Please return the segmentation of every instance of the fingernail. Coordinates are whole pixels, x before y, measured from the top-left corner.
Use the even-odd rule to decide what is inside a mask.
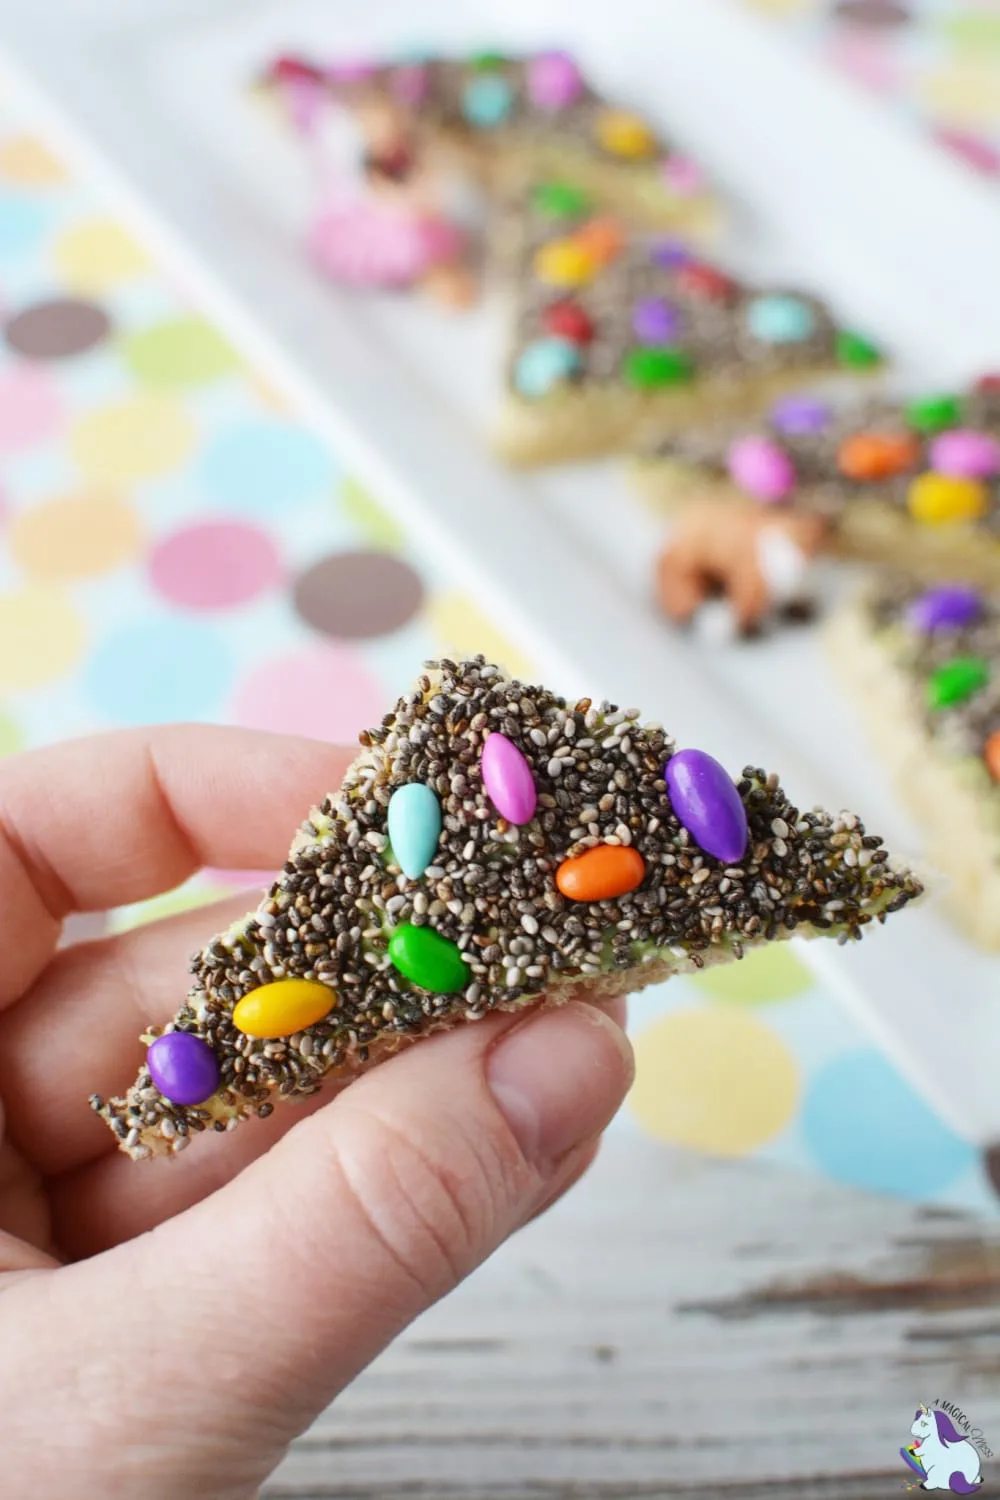
[[[633,1072],[632,1049],[623,1031],[599,1009],[579,1002],[541,1011],[503,1036],[488,1056],[486,1071],[488,1084],[526,1158],[541,1166],[559,1161],[570,1150],[598,1134],[616,1113],[631,1083]]]

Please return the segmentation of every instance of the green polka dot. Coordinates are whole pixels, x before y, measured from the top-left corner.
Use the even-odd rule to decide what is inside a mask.
[[[691,982],[714,1000],[744,1004],[763,1004],[790,1000],[807,992],[815,983],[814,975],[787,943],[775,943],[765,948],[751,952],[740,962],[708,969],[693,977]]]
[[[181,886],[145,901],[117,909],[111,915],[109,925],[112,932],[122,932],[156,921],[213,904],[236,892],[217,886],[209,886],[202,883],[197,875]]]
[[[405,544],[405,534],[396,522],[357,480],[348,477],[342,484],[339,496],[340,503],[345,513],[369,543],[383,550],[392,551],[404,550]]]
[[[1000,15],[986,11],[976,12],[959,12],[943,21],[943,30],[957,47],[967,48],[975,54],[990,50],[1000,50]]]
[[[8,756],[16,753],[23,748],[23,734],[19,725],[5,713],[0,713],[0,757]]]
[[[185,317],[163,323],[133,335],[124,344],[124,356],[135,375],[148,384],[167,386],[205,383],[230,373],[239,367],[239,359],[231,347],[208,322],[196,317]]]

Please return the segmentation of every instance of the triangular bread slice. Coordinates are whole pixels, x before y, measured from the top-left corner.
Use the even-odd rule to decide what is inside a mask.
[[[488,1013],[581,997],[600,1003],[683,972],[740,958],[751,948],[795,935],[829,935],[846,943],[920,894],[921,886],[854,817],[793,808],[775,776],[748,766],[735,782],[718,763],[694,750],[679,751],[665,730],[609,703],[568,702],[544,688],[517,683],[481,658],[429,663],[415,687],[362,741],[363,749],[342,783],[302,825],[280,876],[255,911],[210,942],[194,960],[194,986],[167,1028],[150,1028],[144,1039],[166,1054],[180,1047],[180,1089],[158,1087],[171,1072],[171,1055],[151,1074],[153,1052],[125,1097],[91,1101],[134,1159],[184,1148],[192,1134],[270,1112],[277,1100],[314,1094],[324,1075],[345,1075],[378,1060],[411,1038]],[[288,980],[308,981],[294,993],[320,1012],[279,1030],[260,1022],[260,1011],[288,994]],[[258,1012],[248,1033],[235,1007],[248,996],[242,1011]]]

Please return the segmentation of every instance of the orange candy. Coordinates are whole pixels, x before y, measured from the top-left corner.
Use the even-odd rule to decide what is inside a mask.
[[[907,471],[915,465],[919,457],[919,444],[915,436],[909,433],[885,433],[869,432],[854,434],[841,444],[837,457],[839,469],[850,479],[861,481],[873,481],[890,478]]]
[[[645,872],[645,863],[638,851],[628,846],[598,845],[578,856],[564,861],[556,871],[556,884],[562,895],[571,901],[592,902],[615,898],[636,889],[642,882]]]
[[[986,766],[994,780],[1000,781],[1000,729],[990,735],[984,747],[983,756]]]
[[[619,254],[623,246],[623,234],[620,225],[613,219],[606,217],[597,217],[589,220],[578,229],[574,237],[577,243],[585,247],[586,251],[601,265],[607,264]]]

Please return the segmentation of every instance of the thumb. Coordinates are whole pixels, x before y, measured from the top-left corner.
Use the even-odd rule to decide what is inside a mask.
[[[108,1315],[132,1343],[152,1372],[156,1443],[196,1470],[170,1473],[171,1493],[249,1494],[279,1460],[287,1444],[418,1314],[452,1288],[576,1174],[622,1100],[632,1078],[631,1048],[611,1017],[588,1005],[575,1002],[520,1018],[494,1017],[430,1039],[375,1069],[293,1130],[225,1188],[151,1234],[90,1264],[131,1256],[130,1272],[114,1274],[116,1310]],[[146,1429],[142,1469],[149,1497],[149,1412],[138,1409],[131,1422]]]

